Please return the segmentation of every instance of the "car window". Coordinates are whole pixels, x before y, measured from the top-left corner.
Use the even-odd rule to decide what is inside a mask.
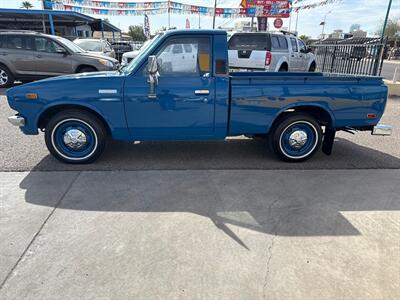
[[[7,40],[7,48],[11,49],[26,50],[32,50],[32,39],[30,36],[14,35],[8,35]]]
[[[107,52],[112,51],[111,45],[107,42],[104,42],[104,48]]]
[[[52,40],[47,38],[39,37],[35,37],[35,47],[36,51],[50,53],[57,53],[61,51],[65,51],[66,50],[59,45],[59,44]]]
[[[302,40],[298,40],[299,44],[299,48],[300,52],[301,52],[305,53],[306,51],[306,47],[303,41]]]
[[[81,48],[86,51],[101,52],[103,51],[102,47],[102,43],[100,40],[96,41],[90,40],[77,40],[73,42],[75,43]]]
[[[166,75],[179,75],[184,74],[184,76],[196,76],[203,75],[210,72],[210,48],[209,39],[207,38],[197,37],[199,38],[181,38],[173,39],[167,42],[156,55],[159,68],[159,72],[161,76]],[[170,55],[170,48],[174,54],[183,53],[183,49],[188,50],[190,49],[192,55]]]
[[[230,39],[228,43],[229,50],[266,50],[270,50],[269,40],[267,35],[265,34],[234,34]]]
[[[288,43],[286,37],[283,36],[279,36],[278,38],[281,50],[282,49],[283,49],[287,50],[288,48]]]
[[[294,38],[290,38],[292,47],[292,49],[294,52],[298,52],[298,48],[296,39]]]

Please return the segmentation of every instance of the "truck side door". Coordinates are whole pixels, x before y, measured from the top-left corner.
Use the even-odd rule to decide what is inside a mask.
[[[165,41],[151,54],[157,57],[159,73],[159,79],[156,88],[156,99],[148,98],[149,90],[147,63],[143,64],[133,75],[127,76],[125,83],[125,108],[128,127],[134,140],[164,139],[186,139],[213,136],[214,131],[215,81],[212,70],[212,47],[212,38],[208,36],[193,35],[191,36],[183,36],[171,37]],[[192,49],[191,55],[186,56],[181,53],[170,53],[175,49],[189,48],[189,44]]]

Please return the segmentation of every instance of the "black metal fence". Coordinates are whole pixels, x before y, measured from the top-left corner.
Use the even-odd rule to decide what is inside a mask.
[[[338,40],[326,40],[320,41],[310,46],[315,54],[316,58],[317,67],[316,71],[322,72],[359,75],[380,75],[382,67],[386,41],[382,39],[372,38],[350,38],[352,39]]]

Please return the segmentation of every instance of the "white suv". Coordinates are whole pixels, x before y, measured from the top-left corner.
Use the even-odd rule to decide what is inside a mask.
[[[316,68],[316,64],[315,57],[306,46],[304,42],[292,34],[286,33],[267,33],[235,33],[229,40],[229,66],[232,71],[269,71],[274,72],[281,71],[314,72]]]

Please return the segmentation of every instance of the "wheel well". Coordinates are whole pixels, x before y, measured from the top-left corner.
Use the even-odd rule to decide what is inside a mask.
[[[313,62],[310,64],[310,68],[312,66],[316,66],[316,62],[315,61],[311,61]]]
[[[89,108],[83,106],[77,105],[58,105],[49,108],[42,113],[39,118],[38,123],[37,125],[39,129],[43,130],[46,126],[49,120],[56,114],[62,111],[74,109],[72,110],[79,110],[81,111],[90,113],[94,115],[102,122],[106,129],[109,134],[111,134],[111,130],[108,124],[105,120],[100,114],[93,110]]]
[[[315,118],[320,125],[324,126],[328,126],[332,125],[333,121],[330,115],[325,109],[315,106],[300,106],[298,107],[294,107],[287,110],[283,112],[275,119],[271,128],[275,126],[282,118],[287,116],[287,115],[295,112],[298,113],[300,112],[305,113]]]
[[[94,71],[98,71],[99,70],[95,67],[90,65],[80,65],[76,68],[75,73],[79,73],[81,69],[86,68],[90,68],[96,70]]]
[[[287,62],[283,62],[280,67],[279,70],[284,69],[287,71],[288,71],[288,66]]]

